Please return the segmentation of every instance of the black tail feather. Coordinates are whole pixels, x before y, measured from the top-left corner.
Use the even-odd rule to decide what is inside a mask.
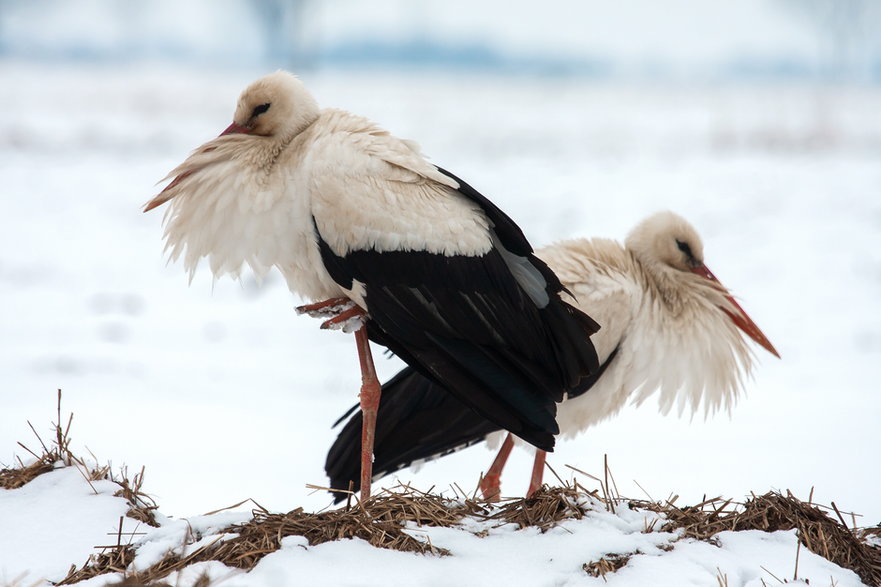
[[[411,366],[428,381],[416,385],[415,380],[406,386],[420,389],[423,394],[431,382],[430,395],[449,393],[456,396],[455,404],[444,405],[468,406],[462,409],[479,411],[483,418],[494,421],[499,428],[507,429],[526,441],[546,451],[553,451],[554,435],[559,431],[555,420],[556,404],[552,401],[543,401],[531,386],[516,376],[516,372],[497,363],[506,359],[501,352],[485,355],[477,349],[453,340],[435,340],[435,345],[426,345],[419,349],[400,345],[396,339],[389,337],[370,320],[367,327],[370,340],[385,346]],[[422,365],[444,364],[445,386],[441,386],[433,374]],[[386,398],[384,385],[380,408],[381,415]],[[521,372],[529,368],[529,364],[522,363],[516,366]],[[499,390],[507,392],[508,398],[500,396]],[[483,393],[462,393],[477,389]],[[562,400],[563,390],[555,400]]]
[[[439,385],[410,367],[406,367],[383,386],[377,421],[374,452],[374,480],[418,462],[438,458],[485,440],[488,435],[503,428],[480,415]],[[348,489],[351,481],[355,491],[360,490],[360,451],[362,416],[357,404],[333,425],[335,426],[349,418],[328,453],[325,468],[333,489]],[[590,376],[584,378],[567,393],[570,399],[585,393],[593,387],[619,353],[617,347]],[[344,494],[336,493],[335,502],[344,499]]]

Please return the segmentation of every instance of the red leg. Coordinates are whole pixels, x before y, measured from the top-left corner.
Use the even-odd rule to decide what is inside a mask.
[[[543,474],[546,458],[546,452],[537,448],[529,487],[526,496],[531,497],[535,491],[539,489],[542,485]]]
[[[362,377],[362,384],[360,394],[360,403],[363,417],[362,432],[361,475],[361,500],[366,500],[370,495],[376,420],[381,391],[381,386],[377,378],[363,319],[355,323],[347,323],[354,318],[366,316],[366,312],[349,299],[341,297],[296,307],[298,314],[307,314],[313,317],[327,319],[321,324],[322,329],[341,328],[345,331],[356,326],[355,334]]]
[[[366,329],[362,326],[355,333],[362,376],[362,384],[360,394],[360,403],[363,416],[362,432],[361,475],[361,499],[363,503],[370,495],[372,476],[373,453],[377,412],[380,400],[381,386],[377,378],[367,336]]]
[[[490,468],[482,479],[479,486],[485,500],[491,502],[495,502],[499,501],[500,495],[500,476],[512,449],[513,445],[513,435],[509,433],[506,437],[499,451]]]

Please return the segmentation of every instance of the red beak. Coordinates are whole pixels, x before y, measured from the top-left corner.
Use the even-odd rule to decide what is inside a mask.
[[[733,313],[726,309],[722,308],[725,313],[729,315],[735,325],[756,342],[775,356],[780,358],[779,354],[771,343],[758,327],[735,300],[732,296],[728,295],[725,297],[734,307],[738,313]],[[719,281],[705,265],[702,264],[691,269],[692,272],[718,284],[719,286],[724,288]]]
[[[234,122],[219,135],[221,136],[229,134],[250,134],[253,130],[245,126],[240,125]]]
[[[179,175],[167,186],[163,189],[161,193],[145,204],[143,212],[147,212],[163,204],[174,197],[166,193],[179,184],[183,180],[192,174],[194,171],[188,171]],[[253,130],[234,122],[222,132],[220,136],[237,133],[242,134],[250,134]],[[202,153],[213,151],[217,147],[212,146],[202,149]]]

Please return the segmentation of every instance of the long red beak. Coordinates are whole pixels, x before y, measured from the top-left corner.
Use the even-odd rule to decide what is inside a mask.
[[[780,358],[779,354],[772,344],[758,327],[735,300],[731,295],[725,296],[739,313],[733,313],[726,309],[722,308],[729,316],[737,327],[739,328],[757,343],[767,350],[775,356]],[[725,289],[714,275],[705,265],[702,264],[691,269],[692,272],[718,284]]]
[[[234,122],[219,135],[221,136],[229,134],[250,134],[253,130],[245,126],[240,125]]]

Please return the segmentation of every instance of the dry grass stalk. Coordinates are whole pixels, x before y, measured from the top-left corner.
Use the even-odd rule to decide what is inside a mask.
[[[582,566],[583,570],[593,577],[601,577],[605,580],[606,573],[613,573],[625,566],[633,555],[638,553],[628,553],[626,554],[608,554],[600,558],[599,560],[586,563]]]
[[[210,555],[210,560],[218,560],[230,566],[247,569],[253,568],[262,557],[278,549],[283,537],[295,535],[303,536],[311,546],[339,539],[359,538],[376,547],[407,552],[447,555],[448,551],[433,547],[404,532],[406,516],[400,520],[379,516],[373,516],[370,500],[363,509],[337,510],[314,514],[306,513],[300,508],[286,514],[273,514],[257,511],[253,520],[228,530],[239,535],[219,544]]]
[[[565,466],[575,472],[595,481],[599,484],[602,495],[596,490],[589,491],[575,481],[575,487],[590,495],[604,504],[607,511],[615,513],[615,503],[629,501],[619,494],[610,469],[607,455],[604,455],[604,476],[605,480],[590,474],[580,469],[567,464]],[[558,475],[561,485],[566,485]]]
[[[375,547],[422,554],[449,555],[448,551],[416,539],[404,531],[408,522],[431,526],[450,526],[457,523],[471,511],[481,511],[482,507],[475,503],[463,505],[443,497],[420,492],[405,486],[403,491],[385,491],[353,507],[317,513],[308,513],[299,508],[285,514],[275,514],[262,509],[254,510],[252,519],[245,523],[233,525],[223,530],[224,536],[183,556],[178,552],[170,552],[152,567],[128,576],[126,585],[154,585],[172,573],[199,562],[218,561],[228,566],[250,570],[265,556],[279,549],[283,538],[295,535],[304,537],[311,546],[330,541],[359,537]],[[189,544],[199,539],[199,535],[188,537]],[[119,571],[109,569],[95,573]],[[93,566],[98,565],[103,561],[96,561]]]
[[[142,491],[145,470],[143,466],[140,472],[129,481],[126,469],[123,469],[119,478],[115,478],[108,472],[106,477],[121,487],[113,495],[126,499],[130,506],[126,516],[153,527],[158,527],[159,525],[155,517],[155,512],[159,507],[152,498]]]
[[[54,437],[49,446],[45,443],[32,424],[27,422],[41,446],[41,454],[36,453],[20,442],[18,444],[37,460],[26,466],[19,458],[17,466],[0,469],[0,489],[18,489],[39,476],[54,470],[56,463],[75,467],[82,475],[85,481],[91,485],[93,481],[110,480],[121,487],[114,495],[126,499],[130,506],[127,516],[154,527],[158,526],[154,513],[158,506],[142,489],[144,478],[144,468],[130,480],[124,468],[119,476],[114,475],[109,465],[88,464],[84,459],[77,456],[70,449],[71,440],[70,433],[73,417],[71,412],[65,426],[61,427],[61,391],[59,388],[57,403],[57,422],[52,422]]]
[[[36,460],[27,466],[19,458],[17,465],[0,469],[0,489],[18,489],[39,476],[53,470],[55,463],[60,461],[66,465],[70,466],[72,455],[69,448],[69,431],[73,416],[71,413],[66,429],[61,427],[61,413],[60,409],[61,395],[60,388],[58,392],[58,422],[53,423],[53,431],[55,435],[54,444],[49,448],[29,420],[27,423],[40,444],[41,450],[39,454],[20,442],[19,446],[32,455]]]
[[[137,574],[136,579],[147,585],[196,562],[217,561],[236,568],[251,569],[265,556],[279,549],[283,538],[294,535],[303,536],[311,546],[334,540],[359,538],[376,547],[421,554],[450,555],[448,551],[417,539],[404,531],[408,523],[424,526],[450,527],[458,524],[467,516],[518,524],[521,528],[535,524],[544,531],[563,520],[583,517],[589,506],[581,503],[579,490],[574,487],[543,489],[530,499],[515,500],[497,512],[492,512],[487,505],[469,499],[455,501],[444,497],[419,491],[407,486],[398,486],[395,491],[386,490],[355,506],[317,513],[308,513],[299,508],[285,514],[274,514],[262,509],[253,510],[254,519],[222,530],[233,537],[213,542],[183,557],[178,553],[171,552],[154,566]]]
[[[497,512],[485,517],[492,520],[500,520],[504,522],[517,524],[520,529],[528,527],[537,527],[543,533],[565,520],[582,519],[591,508],[590,502],[586,496],[597,498],[596,493],[589,493],[577,483],[573,485],[565,485],[561,487],[553,487],[543,486],[528,498],[514,500],[500,507]]]
[[[488,516],[489,508],[474,499],[452,500],[439,495],[421,491],[406,485],[399,485],[393,488],[384,490],[363,504],[355,507],[363,507],[367,514],[377,520],[405,522],[412,522],[419,526],[450,527],[459,524],[465,516]]]
[[[117,583],[112,583],[107,587],[176,587],[166,582],[153,582],[147,583],[135,576],[127,576]],[[192,583],[192,587],[208,587],[211,583],[211,579],[207,573],[203,573]]]
[[[768,532],[797,529],[800,544],[813,552],[842,567],[851,569],[868,585],[881,585],[881,547],[873,546],[865,541],[865,537],[879,530],[875,528],[858,531],[849,529],[843,522],[843,517],[839,515],[840,520],[834,519],[816,505],[802,501],[788,493],[770,492],[739,505],[720,498],[707,500],[696,506],[678,508],[672,505],[646,502],[631,502],[634,506],[663,513],[669,521],[661,527],[661,531],[681,530],[683,536],[711,542],[714,536],[722,531],[762,530]]]
[[[18,467],[13,467],[0,469],[0,489],[16,489],[23,486],[31,481],[35,478],[54,469],[54,462],[57,460],[46,455],[29,465],[23,465],[21,462]]]
[[[108,584],[108,587],[173,587],[170,583],[162,582],[155,582],[148,584],[133,576],[128,576],[123,578],[120,582]],[[208,586],[208,583],[204,584]]]
[[[855,532],[859,537],[862,541],[867,541],[873,537],[877,544],[881,545],[881,525],[872,527],[859,529],[855,529]]]
[[[31,422],[27,422],[34,435],[40,444],[41,450],[39,454],[29,448],[25,444],[18,442],[19,446],[36,458],[34,462],[26,466],[19,458],[17,465],[0,469],[0,488],[7,489],[16,489],[28,483],[37,477],[54,469],[57,461],[69,466],[83,462],[74,457],[70,450],[70,438],[69,433],[73,415],[71,413],[66,427],[62,429],[61,422],[61,392],[59,388],[57,401],[58,417],[58,422],[52,422],[54,437],[50,447],[43,440]]]
[[[130,545],[126,544],[115,547],[106,547],[98,555],[92,555],[80,570],[73,567],[65,578],[58,582],[57,585],[69,585],[104,574],[113,573],[124,573],[126,569],[133,561],[135,557],[135,551]]]
[[[266,554],[278,549],[282,538],[293,535],[303,536],[312,545],[347,538],[360,538],[377,547],[414,553],[448,555],[447,551],[416,539],[404,532],[407,522],[421,526],[454,526],[466,515],[485,513],[485,509],[475,502],[457,502],[443,497],[422,492],[406,486],[399,486],[400,491],[386,490],[355,506],[317,513],[308,513],[299,508],[285,514],[272,514],[263,510],[255,510],[253,519],[247,523],[233,526],[225,531],[239,535],[219,544],[210,558],[238,568],[251,568]]]

